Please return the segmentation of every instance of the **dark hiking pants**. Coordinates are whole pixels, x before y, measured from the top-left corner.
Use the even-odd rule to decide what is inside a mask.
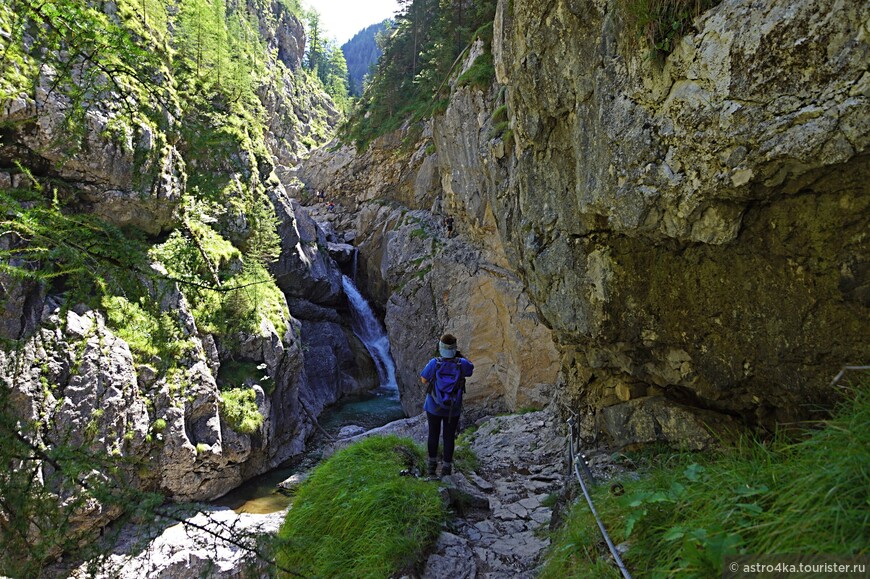
[[[451,417],[444,417],[435,415],[427,412],[427,416],[429,429],[428,434],[428,455],[431,460],[437,458],[439,439],[443,422],[443,439],[444,443],[443,456],[443,462],[452,463],[455,444],[456,434],[459,422],[459,415]]]

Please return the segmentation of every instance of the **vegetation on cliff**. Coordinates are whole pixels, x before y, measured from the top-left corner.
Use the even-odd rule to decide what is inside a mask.
[[[674,50],[680,38],[687,34],[691,26],[692,20],[705,11],[719,3],[721,0],[618,0],[619,12],[629,32],[629,37],[634,47],[638,43],[644,45],[652,56],[661,59]]]
[[[357,33],[341,47],[347,63],[350,94],[355,97],[362,97],[364,80],[378,60],[382,52],[381,47],[385,41],[382,37],[388,29],[392,28],[392,20],[388,19],[379,23],[371,25]]]
[[[628,541],[629,548],[623,559],[631,571],[641,576],[711,577],[722,573],[724,556],[748,554],[845,555],[866,554],[870,533],[868,529],[870,482],[867,467],[870,458],[870,391],[866,380],[834,416],[797,442],[785,434],[770,442],[747,440],[737,448],[712,455],[662,453],[647,459],[649,471],[638,481],[623,480],[625,495],[613,496],[603,484],[593,492],[595,504],[615,542]],[[620,576],[595,546],[599,541],[597,526],[584,500],[573,506],[570,516],[553,543],[543,577],[589,576]]]
[[[289,143],[292,152],[323,143],[329,135],[328,112],[292,101],[323,93],[319,79],[305,71],[293,72],[269,45],[269,28],[298,20],[299,4],[288,0],[124,0],[98,4],[69,0],[11,0],[0,4],[0,300],[6,311],[0,360],[5,371],[0,396],[0,456],[10,472],[0,477],[0,538],[0,574],[33,576],[49,561],[91,539],[95,529],[140,506],[144,517],[161,497],[138,493],[137,484],[157,489],[155,473],[128,450],[159,456],[167,433],[167,419],[154,412],[163,403],[180,409],[191,402],[189,367],[193,365],[194,338],[215,337],[217,357],[233,357],[241,337],[261,334],[270,323],[284,337],[289,316],[285,300],[268,268],[279,252],[275,212],[268,195],[278,190],[270,124],[279,107],[282,127],[292,137],[303,133],[307,143]],[[123,376],[123,395],[151,414],[137,424],[118,418],[106,432],[95,432],[105,409],[81,407],[83,423],[58,424],[59,409],[77,404],[56,382],[75,380],[77,394],[116,386],[77,375],[78,366],[62,370],[67,352],[54,353],[44,336],[61,336],[66,330],[66,312],[80,305],[104,313],[89,318],[92,335],[69,337],[69,344],[103,340],[102,322],[129,346],[136,375]],[[226,385],[220,412],[227,424],[243,433],[256,432],[263,419],[244,379]],[[36,336],[46,296],[62,308],[57,323]],[[34,320],[5,325],[6,318],[25,318],[24,303],[35,308]],[[17,377],[26,371],[40,385],[32,392]],[[110,344],[98,343],[101,356],[111,357]]]
[[[407,121],[418,121],[444,110],[450,89],[448,81],[459,58],[476,38],[482,38],[488,52],[492,38],[492,25],[496,4],[495,0],[476,0],[470,3],[459,0],[404,0],[402,11],[397,14],[395,27],[385,36],[386,41],[382,48],[383,52],[343,134],[344,138],[353,141],[362,149],[374,138],[395,130]],[[476,83],[482,74],[490,83],[495,73],[489,58],[489,67],[475,72]]]
[[[423,554],[439,535],[446,513],[436,485],[412,476],[402,476],[402,471],[416,468],[421,471],[425,461],[422,450],[410,440],[390,436],[369,438],[340,451],[318,467],[300,488],[279,535],[277,562],[280,568],[289,569],[304,576],[325,577],[390,577],[408,573],[421,562]]]
[[[62,167],[53,170],[36,156],[0,158],[0,169],[28,174],[19,186],[2,190],[6,232],[12,241],[2,254],[5,274],[53,285],[57,291],[71,291],[70,298],[109,310],[109,321],[132,345],[135,354],[154,354],[153,341],[178,334],[161,320],[157,292],[142,283],[146,278],[179,282],[201,330],[229,339],[240,330],[258,332],[261,312],[279,329],[287,316],[283,300],[265,266],[278,255],[274,210],[265,194],[272,162],[265,140],[267,113],[257,91],[284,73],[284,65],[271,59],[259,29],[259,18],[276,18],[256,2],[184,0],[171,8],[166,2],[121,0],[112,14],[72,0],[54,0],[40,4],[15,0],[1,8],[4,70],[0,102],[33,95],[48,79],[64,106],[64,133],[53,136],[70,158],[85,145],[92,127],[85,121],[90,113],[109,115],[105,138],[134,149],[133,185],[144,196],[151,195],[168,147],[175,147],[181,156],[177,186],[185,196],[176,205],[168,239],[151,238],[134,228],[122,228],[84,212],[77,185],[64,179]],[[154,259],[162,264],[162,275],[148,266]],[[154,146],[142,148],[143,134],[154,140]],[[280,6],[298,13],[298,5],[286,1]],[[166,326],[163,331],[143,334],[146,330]],[[4,127],[14,134],[17,124]]]

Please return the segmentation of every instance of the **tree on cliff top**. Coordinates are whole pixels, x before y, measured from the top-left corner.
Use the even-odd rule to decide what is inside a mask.
[[[394,27],[382,37],[382,54],[351,119],[343,130],[342,137],[363,147],[378,136],[398,128],[407,120],[419,120],[439,111],[446,97],[447,79],[470,40],[480,37],[488,46],[492,39],[492,24],[496,4],[495,0],[403,0]]]

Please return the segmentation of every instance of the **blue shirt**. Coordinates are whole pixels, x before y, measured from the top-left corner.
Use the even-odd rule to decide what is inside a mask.
[[[427,394],[424,404],[425,411],[438,416],[456,416],[461,412],[462,398],[462,392],[460,392],[458,404],[452,410],[441,408],[433,399],[431,395]],[[421,377],[434,387],[435,371],[437,364],[437,357],[430,360],[421,373]],[[464,358],[460,358],[459,361],[463,376],[468,377],[473,374],[474,366],[470,361]]]

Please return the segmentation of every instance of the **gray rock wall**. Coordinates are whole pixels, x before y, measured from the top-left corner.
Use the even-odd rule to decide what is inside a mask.
[[[870,327],[868,216],[870,101],[868,6],[859,2],[776,1],[763,4],[727,0],[696,19],[693,30],[661,64],[630,42],[615,1],[502,0],[497,9],[492,47],[497,81],[491,91],[454,87],[447,113],[426,124],[415,147],[401,148],[412,128],[380,138],[362,155],[349,148],[317,151],[299,172],[304,182],[341,199],[354,211],[367,288],[383,304],[409,400],[419,400],[414,374],[438,332],[459,327],[475,344],[499,303],[476,309],[468,298],[480,289],[480,271],[495,271],[498,283],[516,284],[519,306],[496,325],[511,329],[527,319],[548,328],[537,354],[557,343],[561,370],[555,394],[562,407],[594,416],[588,432],[607,431],[621,444],[659,439],[688,441],[697,448],[710,442],[707,426],[762,425],[805,417],[808,403],[832,401],[826,386],[842,364],[867,362]],[[458,251],[453,242],[422,247],[408,229],[438,238],[437,223],[447,212],[455,216],[460,239],[475,249]],[[495,360],[498,352],[519,353],[529,334],[513,343],[490,340],[482,359]],[[395,204],[432,213],[425,227],[404,222]],[[534,381],[521,376],[517,394]],[[503,378],[497,390],[511,400]],[[368,208],[378,198],[385,207]]]
[[[355,375],[347,365],[361,362],[339,324],[307,334],[298,318],[283,318],[276,328],[263,314],[260,328],[219,341],[198,327],[178,287],[154,287],[158,282],[140,279],[162,311],[181,323],[187,348],[169,373],[155,370],[160,360],[134,362],[129,346],[106,325],[104,312],[64,302],[62,278],[52,288],[5,273],[0,276],[0,338],[0,383],[11,390],[12,410],[26,419],[26,433],[38,446],[84,448],[121,465],[126,483],[136,490],[157,490],[176,500],[210,500],[304,450],[306,437],[314,430],[313,419],[326,405],[369,385],[364,370]],[[317,142],[341,117],[329,98],[304,75],[295,75],[304,51],[304,26],[277,0],[259,14],[262,39],[270,50],[269,72],[256,89],[265,111],[264,134],[223,140],[214,155],[197,154],[198,138],[216,128],[173,105],[175,91],[169,70],[160,71],[169,95],[159,121],[128,112],[146,110],[139,94],[117,87],[85,94],[80,143],[65,132],[71,103],[50,66],[43,65],[33,87],[24,82],[21,94],[0,94],[0,189],[28,189],[29,176],[16,165],[20,161],[45,186],[46,196],[56,191],[66,214],[92,213],[117,226],[138,230],[154,241],[179,225],[178,203],[185,195],[197,196],[212,183],[189,188],[187,176],[237,185],[234,191],[268,195],[278,215],[283,254],[272,270],[286,296],[311,304],[339,305],[342,300],[339,269],[328,255],[322,231],[287,196],[279,180],[290,174],[299,154]],[[256,406],[266,420],[256,432],[244,435],[233,430],[221,414],[218,375],[222,365],[232,360],[263,370],[244,383],[256,393]],[[229,193],[222,201],[231,201],[216,228],[238,247],[244,247],[252,229],[239,199]],[[73,513],[82,536],[114,519],[120,513],[91,500],[91,512]],[[347,379],[337,385],[314,363],[305,364],[305,347],[335,358]],[[60,488],[49,464],[42,464],[40,481],[62,501],[81,492],[81,488]],[[28,241],[21,236],[2,234],[0,246],[4,251]]]
[[[696,20],[697,33],[685,37],[662,67],[629,50],[614,3],[541,1],[500,2],[496,25],[495,53],[498,82],[505,85],[514,141],[509,199],[497,201],[500,234],[515,251],[531,296],[563,347],[568,404],[599,407],[617,403],[639,389],[627,386],[640,380],[650,394],[665,395],[671,402],[735,413],[764,425],[804,415],[806,401],[830,401],[826,386],[841,365],[868,359],[868,215],[868,142],[870,138],[867,6],[857,2],[724,2]],[[622,428],[611,420],[610,431]]]

